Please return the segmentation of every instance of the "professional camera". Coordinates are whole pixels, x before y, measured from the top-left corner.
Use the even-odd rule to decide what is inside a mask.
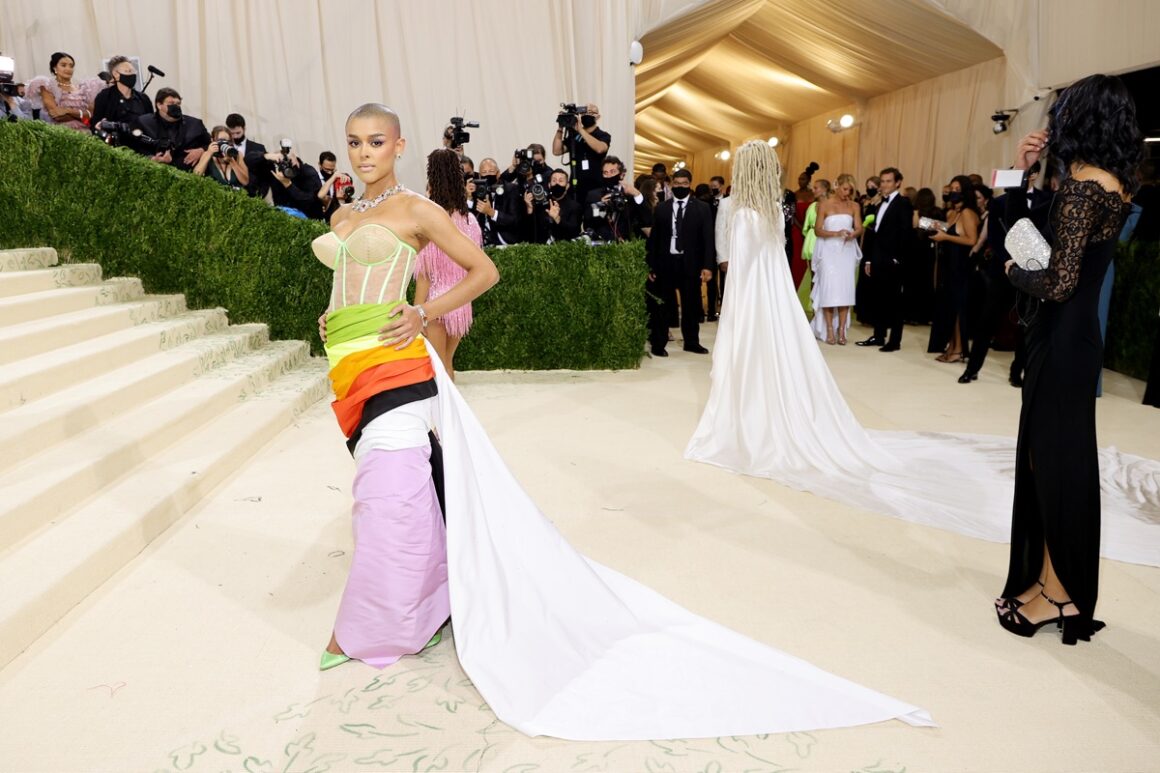
[[[152,137],[138,129],[133,129],[128,132],[134,139],[142,145],[149,148],[155,153],[163,153],[174,149],[174,142],[168,138],[156,138]],[[124,128],[127,124],[119,124]]]
[[[476,121],[467,121],[463,116],[454,116],[449,119],[450,129],[445,136],[450,142],[451,149],[458,149],[471,140],[470,133],[464,130],[466,128],[479,128],[480,124]]]
[[[333,185],[333,192],[335,197],[344,203],[350,203],[354,201],[355,190],[352,178],[348,175],[344,173],[339,173],[336,178]]]
[[[132,136],[141,136],[141,129],[134,130],[130,124],[122,122],[115,122],[107,120],[103,120],[94,125],[93,132],[96,137],[110,146],[122,146],[127,144],[128,139]]]
[[[298,175],[298,167],[294,165],[290,157],[292,147],[292,140],[288,139],[282,139],[280,145],[281,158],[273,162],[273,167],[287,179],[292,179]]]
[[[478,200],[492,199],[498,184],[494,183],[489,183],[481,178],[475,179],[475,188],[473,194],[473,198]]]
[[[518,176],[522,178],[527,177],[532,171],[535,164],[533,151],[530,149],[521,149],[517,148],[512,157],[519,160],[516,169]]]
[[[7,96],[17,96],[17,87],[14,81],[15,71],[15,63],[12,58],[5,56],[0,56],[0,94]]]
[[[617,184],[616,186],[611,186],[606,189],[609,196],[608,201],[597,201],[592,204],[592,210],[593,216],[600,217],[610,217],[624,211],[628,207],[629,198]]]
[[[239,155],[238,151],[231,141],[225,140],[219,140],[214,143],[217,147],[220,156],[227,159],[237,159]]]
[[[573,129],[577,126],[578,117],[587,114],[587,106],[568,103],[561,103],[561,108],[560,112],[557,116],[557,124],[562,128]]]
[[[529,188],[533,198],[533,205],[540,208],[547,209],[551,201],[551,197],[545,186],[537,182],[532,184]]]

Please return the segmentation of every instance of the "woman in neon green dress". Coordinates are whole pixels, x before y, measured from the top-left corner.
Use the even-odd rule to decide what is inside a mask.
[[[813,272],[811,263],[816,241],[815,229],[817,210],[820,202],[825,200],[830,194],[831,184],[828,180],[820,179],[812,182],[811,189],[814,194],[814,201],[808,208],[803,221],[803,240],[802,259],[811,266],[806,272],[798,289],[798,297],[807,316],[811,315],[813,310],[812,293],[813,284],[812,279]]]

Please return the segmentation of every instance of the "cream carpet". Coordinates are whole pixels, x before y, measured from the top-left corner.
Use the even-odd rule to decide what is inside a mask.
[[[706,773],[776,771],[1160,771],[1160,570],[1104,561],[1099,614],[1109,625],[1092,643],[1065,649],[1053,632],[1023,641],[997,627],[991,601],[1005,577],[1006,548],[872,514],[680,458],[708,389],[709,357],[686,354],[674,343],[667,359],[646,359],[638,372],[467,373],[460,388],[525,487],[580,550],[710,618],[857,682],[930,710],[940,729],[916,729],[896,723],[816,733],[641,743],[581,743],[525,738],[497,722],[458,666],[449,642],[380,672],[357,663],[318,673],[350,555],[349,502],[352,466],[327,405],[318,405],[21,656],[0,672],[0,771],[437,771]],[[1020,396],[1005,379],[1009,355],[995,353],[976,384],[956,384],[962,366],[940,365],[925,353],[926,328],[908,328],[902,353],[824,346],[825,354],[857,416],[870,427],[1014,434]],[[1160,459],[1160,410],[1139,405],[1143,384],[1109,373],[1099,407],[1100,443]]]

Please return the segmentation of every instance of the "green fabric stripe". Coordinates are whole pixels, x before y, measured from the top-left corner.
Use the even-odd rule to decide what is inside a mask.
[[[383,304],[360,304],[348,306],[330,312],[326,317],[327,344],[342,344],[355,339],[378,333],[379,329],[387,324],[395,308],[403,301],[394,301]]]

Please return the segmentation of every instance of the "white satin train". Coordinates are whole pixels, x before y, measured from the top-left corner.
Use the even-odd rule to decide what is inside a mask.
[[[1014,481],[1015,439],[1007,437],[947,433],[867,431],[854,417],[833,378],[798,303],[784,255],[784,239],[762,223],[756,211],[737,212],[732,226],[730,271],[713,351],[710,396],[684,456],[741,473],[767,478],[844,503],[977,538],[1002,542],[1009,541]],[[1102,555],[1109,559],[1160,566],[1160,463],[1105,448],[1099,452],[1102,499]]]
[[[449,585],[456,652],[467,675],[499,718],[524,733],[576,740],[644,740],[760,734],[841,727],[898,719],[916,726],[934,726],[927,712],[834,675],[693,614],[629,578],[588,559],[573,549],[521,488],[432,352],[439,389],[437,422],[444,454]]]

